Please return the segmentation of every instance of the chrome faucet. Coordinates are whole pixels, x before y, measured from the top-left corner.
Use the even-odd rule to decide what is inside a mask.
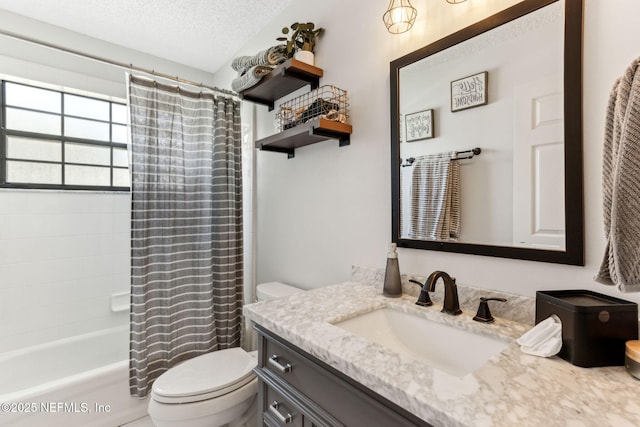
[[[445,272],[441,271],[434,271],[427,279],[421,293],[427,291],[434,292],[437,280],[442,277],[445,286],[444,293],[444,300],[442,312],[453,315],[458,315],[462,313],[462,311],[459,306],[459,300],[457,290],[456,279]]]

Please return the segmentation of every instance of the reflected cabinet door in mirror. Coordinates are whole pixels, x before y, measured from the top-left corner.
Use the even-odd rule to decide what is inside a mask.
[[[578,265],[583,265],[582,136],[581,98],[582,82],[582,0],[526,0],[488,18],[391,62],[392,237],[398,246]]]

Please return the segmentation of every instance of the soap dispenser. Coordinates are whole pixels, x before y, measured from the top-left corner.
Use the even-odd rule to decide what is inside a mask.
[[[398,256],[395,243],[391,243],[387,259],[383,289],[383,295],[389,297],[400,297],[402,294],[401,278],[399,269]]]

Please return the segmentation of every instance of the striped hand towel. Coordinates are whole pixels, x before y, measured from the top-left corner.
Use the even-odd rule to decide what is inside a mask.
[[[456,157],[456,152],[443,153],[418,157],[414,164],[412,182],[412,203],[410,236],[415,239],[447,241],[455,240],[459,237],[460,223],[460,192],[459,163],[451,160]]]

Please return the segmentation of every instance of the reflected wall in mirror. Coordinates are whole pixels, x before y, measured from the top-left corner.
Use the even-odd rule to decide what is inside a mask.
[[[583,260],[581,77],[582,0],[526,0],[497,14],[392,62],[391,67],[391,94],[393,239],[398,246],[582,265]],[[427,110],[433,111],[430,139],[414,139],[408,132],[406,118]],[[481,149],[471,156],[465,153],[477,147]]]

